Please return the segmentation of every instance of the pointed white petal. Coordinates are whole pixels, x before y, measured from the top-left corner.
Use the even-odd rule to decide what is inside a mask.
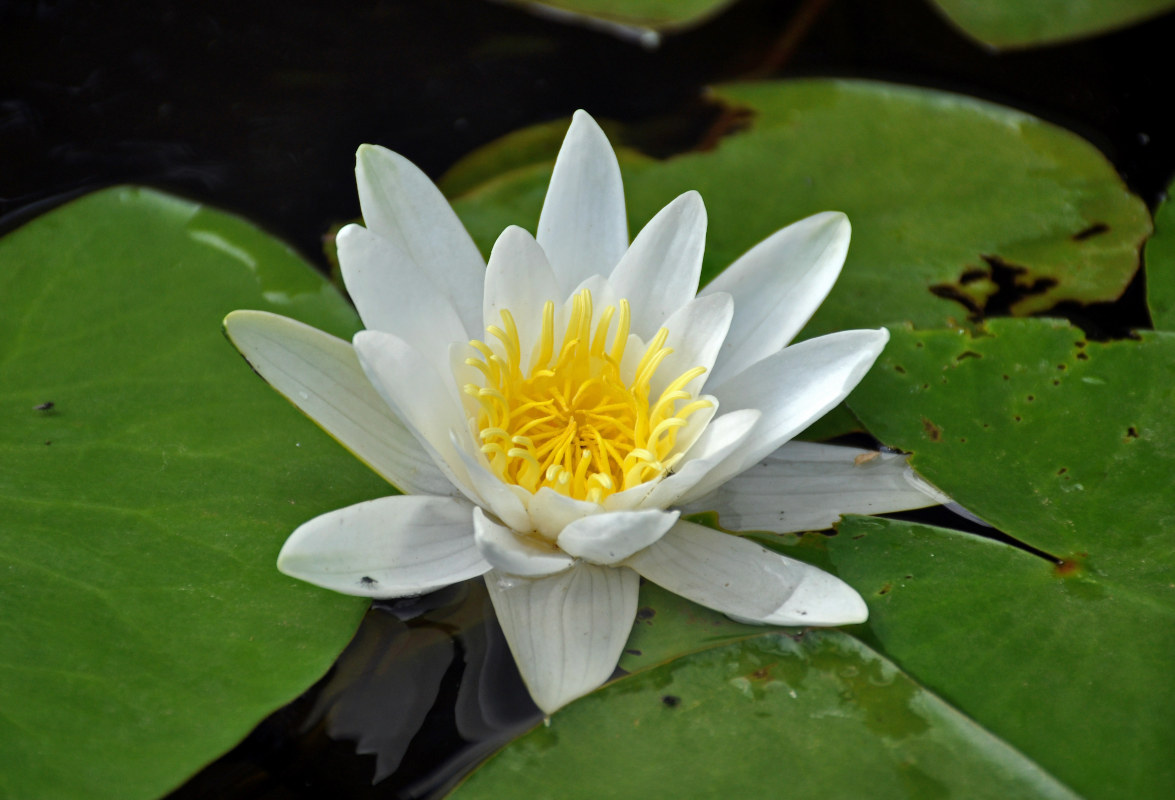
[[[481,321],[484,261],[476,246],[445,198],[428,177],[403,156],[378,146],[364,145],[357,150],[356,175],[362,214],[367,228],[393,243],[406,253],[453,303],[468,333],[478,332]]]
[[[525,370],[529,366],[532,352],[541,334],[543,305],[549,300],[560,306],[564,297],[559,291],[553,272],[542,249],[528,232],[516,226],[509,226],[499,237],[494,246],[487,266],[483,307],[483,329],[471,337],[485,340],[496,346],[498,340],[485,337],[485,328],[492,325],[503,329],[502,310],[510,312],[517,326],[521,345],[521,365]]]
[[[468,341],[469,335],[449,298],[442,294],[426,273],[397,245],[358,225],[347,225],[337,235],[339,263],[347,289],[366,328],[394,334],[412,344],[432,361],[446,356],[451,341]]]
[[[888,341],[888,331],[881,329],[844,331],[809,340],[785,348],[711,389],[727,412],[744,408],[758,408],[763,414],[745,448],[740,448],[720,464],[680,502],[687,502],[701,496],[759,461],[843,400],[864,376]]]
[[[685,521],[679,521],[662,539],[628,559],[626,563],[646,578],[673,592],[718,611],[765,624],[819,626],[861,623],[867,618],[867,608],[857,592],[838,578],[807,564],[774,553],[750,541]]]
[[[528,506],[528,510],[534,530],[553,541],[566,526],[579,519],[599,512],[603,509],[599,504],[578,500],[562,495],[548,487],[542,487],[532,498]]]
[[[705,287],[700,295],[726,291],[733,296],[735,305],[734,318],[712,379],[719,382],[743,371],[749,366],[785,346],[807,322],[831,289],[839,274],[848,250],[851,230],[847,217],[839,212],[824,212],[799,221],[777,232],[751,249]]]
[[[475,542],[483,557],[496,570],[511,576],[531,578],[555,574],[571,568],[574,563],[573,558],[552,545],[521,537],[516,532],[489,519],[478,507],[473,513]]]
[[[657,541],[672,527],[679,517],[679,512],[667,512],[658,510],[606,512],[583,518],[566,526],[556,539],[559,547],[567,553],[595,564],[614,565]]]
[[[708,382],[732,319],[734,304],[729,295],[719,293],[692,299],[671,315],[665,323],[668,334],[665,345],[673,350],[661,364],[651,384],[652,395],[656,396],[671,382],[688,370],[698,366],[703,367],[708,371],[687,385],[687,390],[696,393]]]
[[[450,431],[465,431],[465,416],[457,405],[450,387],[444,382],[432,363],[406,342],[392,334],[376,331],[362,331],[355,335],[353,344],[361,366],[376,390],[397,416],[402,420],[450,481],[475,503],[481,500],[473,490],[464,466],[451,441]],[[472,450],[472,442],[463,442],[465,449]]]
[[[373,388],[349,343],[297,321],[262,311],[233,311],[224,321],[226,334],[258,374],[358,458],[400,490],[410,494],[448,495],[456,490],[402,422]]]
[[[471,505],[459,499],[422,496],[394,496],[364,502],[321,515],[298,527],[285,543],[278,558],[278,569],[286,574],[341,593],[373,597],[402,597],[420,594],[486,573],[491,567],[480,554],[474,541]]]
[[[609,678],[618,662],[635,618],[639,581],[635,572],[625,568],[602,567],[581,563],[566,572],[540,579],[515,578],[493,571],[485,576],[486,585],[508,643],[524,680],[536,704],[548,714],[599,686]]]
[[[678,504],[679,500],[707,477],[712,470],[745,444],[761,415],[757,410],[744,409],[723,415],[712,421],[672,474],[663,479],[638,505],[642,508],[664,508]]]
[[[945,497],[920,479],[909,466],[905,455],[846,447],[793,441],[786,444],[749,469],[731,479],[712,493],[686,506],[687,513],[715,511],[724,527],[733,530],[761,530],[785,533],[828,528],[844,514],[878,514],[921,508],[942,502]]]
[[[702,197],[695,191],[688,191],[667,205],[645,225],[620,260],[609,279],[619,296],[629,300],[632,310],[632,332],[646,339],[651,338],[670,316],[693,298],[697,292],[704,250],[707,220]]]
[[[546,253],[563,295],[569,294],[581,281],[593,274],[610,275],[628,247],[627,223],[620,169],[614,153],[604,133],[590,116],[582,111],[576,111],[557,159],[538,224],[537,240]]]

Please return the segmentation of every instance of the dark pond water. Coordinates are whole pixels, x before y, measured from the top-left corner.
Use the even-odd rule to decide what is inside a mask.
[[[1101,147],[1135,191],[1153,206],[1175,169],[1175,128],[1170,113],[1168,45],[1175,39],[1175,16],[1087,42],[1002,55],[987,52],[953,31],[921,0],[744,0],[696,30],[666,38],[657,51],[482,0],[408,0],[258,3],[145,1],[127,14],[104,2],[0,2],[0,233],[72,196],[114,183],[143,183],[238,212],[289,241],[324,270],[321,237],[331,225],[359,215],[351,174],[356,144],[374,141],[406,154],[434,176],[473,148],[517,128],[586,108],[597,116],[631,122],[629,144],[661,157],[701,142],[716,117],[701,93],[706,84],[742,78],[829,75],[877,78],[953,90],[1018,107],[1075,130]],[[373,607],[352,645],[321,684],[262,724],[247,740],[175,793],[174,798],[424,797],[435,794],[496,746],[537,719],[478,586],[473,583],[412,602]],[[1095,336],[1114,336],[1148,324],[1139,278],[1120,301],[1095,307],[1063,309]],[[967,527],[943,511],[929,521]]]

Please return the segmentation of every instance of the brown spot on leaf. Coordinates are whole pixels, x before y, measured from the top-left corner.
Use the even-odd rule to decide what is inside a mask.
[[[892,589],[892,584],[888,582],[876,593],[881,596],[888,594]]]
[[[921,420],[923,427],[929,439],[935,442],[940,441],[942,437],[942,433],[941,429],[926,417],[922,417]]]
[[[1140,435],[1137,426],[1129,426],[1124,441],[1129,442],[1133,440],[1138,439]]]

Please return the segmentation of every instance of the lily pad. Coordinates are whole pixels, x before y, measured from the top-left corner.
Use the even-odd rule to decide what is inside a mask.
[[[750,797],[825,798],[829,797],[932,798],[948,796],[1007,798],[1073,797],[1068,790],[1036,766],[917,684],[882,657],[845,633],[809,631],[794,638],[773,630],[736,643],[713,647],[622,678],[560,711],[551,721],[514,741],[471,776],[452,796],[459,799],[516,797],[551,798]]]
[[[284,539],[297,524],[321,512],[387,492],[382,482],[257,379],[220,334],[220,320],[231,309],[250,306],[284,313],[343,336],[358,328],[358,320],[338,294],[287,248],[239,219],[152,190],[119,187],[94,194],[47,214],[0,240],[0,406],[6,423],[0,427],[0,516],[3,520],[0,658],[0,796],[156,798],[238,741],[264,716],[299,694],[324,673],[349,639],[367,604],[359,599],[326,593],[279,574],[273,563]]]
[[[589,19],[658,31],[682,30],[698,24],[730,5],[734,0],[508,0],[517,5],[543,10],[551,10]]]
[[[1164,586],[1160,568],[1175,554],[1175,516],[1171,512],[1171,490],[1175,464],[1175,334],[1146,332],[1137,340],[1089,342],[1080,330],[1060,320],[990,320],[981,334],[973,336],[962,331],[894,332],[888,347],[851,399],[853,411],[886,444],[913,452],[910,461],[917,471],[972,512],[1019,540],[1095,572],[1123,568],[1140,569],[1142,553],[1155,564],[1135,575],[1138,580],[1149,574]]]
[[[1096,797],[1166,797],[1175,778],[1175,693],[1167,669],[1175,646],[1175,519],[1171,509],[1172,477],[1175,473],[1175,333],[1143,333],[1137,341],[1093,342],[1065,322],[1047,320],[993,320],[975,337],[962,331],[895,332],[889,346],[852,400],[853,410],[882,441],[912,452],[911,464],[930,481],[1006,534],[1051,555],[1054,560],[960,534],[865,519],[844,523],[827,548],[836,571],[870,599],[872,642],[918,679],[1080,792]]]
[[[1017,0],[932,0],[943,15],[968,35],[995,48],[1022,48],[1055,43],[1094,36],[1132,25],[1171,10],[1175,5],[1171,0],[1034,0],[1030,3]]]
[[[1175,686],[1170,678],[1171,655],[1175,652],[1175,596],[1170,551],[1131,550],[1108,531],[1094,557],[1114,550],[1114,567],[1094,570],[1058,568],[1042,557],[973,535],[892,520],[856,517],[845,520],[827,546],[840,576],[859,589],[871,608],[867,640],[915,679],[1087,798],[1167,798],[1175,781]],[[1040,500],[1010,477],[995,501],[1020,505],[1026,500]],[[1159,520],[1136,518],[1126,499],[1114,508],[1137,524],[1153,525]],[[1155,576],[1161,569],[1168,583],[1157,589]]]
[[[1168,187],[1167,196],[1155,212],[1155,233],[1147,243],[1145,251],[1147,300],[1153,324],[1157,329],[1175,330],[1175,204],[1169,199],[1175,184]]]
[[[832,208],[846,212],[854,226],[853,241],[841,279],[800,338],[844,329],[907,321],[920,327],[943,327],[988,315],[1036,314],[1064,301],[1095,302],[1117,299],[1137,269],[1140,248],[1151,230],[1150,215],[1096,148],[1074,134],[1018,111],[953,94],[872,82],[817,79],[721,86],[712,95],[724,108],[729,131],[711,150],[686,152],[659,162],[620,147],[632,234],[662,206],[685,190],[699,189],[710,213],[703,281],[710,279],[758,241],[790,222]],[[528,134],[516,134],[473,153],[441,184],[484,252],[507,224],[534,229],[558,142],[549,125]],[[624,141],[623,128],[614,127],[613,141]],[[523,156],[515,145],[526,140]]]

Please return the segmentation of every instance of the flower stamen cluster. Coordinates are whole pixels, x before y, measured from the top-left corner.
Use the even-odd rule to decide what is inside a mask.
[[[523,366],[520,336],[511,312],[501,310],[503,326],[488,326],[487,331],[500,345],[497,351],[483,340],[470,342],[479,355],[465,361],[484,375],[485,385],[467,384],[462,389],[479,403],[475,429],[491,468],[500,479],[534,493],[545,486],[574,499],[598,503],[610,495],[664,475],[682,455],[673,451],[679,431],[693,414],[712,405],[708,399],[698,399],[686,388],[707,370],[703,367],[689,368],[651,399],[654,374],[673,350],[665,346],[669,333],[664,327],[651,339],[629,378],[625,378],[625,352],[636,339],[630,336],[631,312],[627,300],[605,307],[595,319],[591,292],[585,288],[573,296],[562,343],[556,346],[554,302],[547,301],[543,307],[541,332],[527,370]]]

